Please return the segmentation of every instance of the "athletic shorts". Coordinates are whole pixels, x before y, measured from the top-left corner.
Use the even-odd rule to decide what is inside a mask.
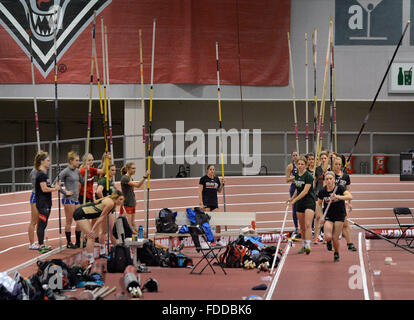
[[[76,221],[82,220],[86,220],[86,218],[81,208],[77,208],[77,210],[76,208],[73,214],[73,219]]]
[[[209,211],[212,211],[218,208],[218,205],[204,205],[207,210],[207,208],[211,210]]]
[[[314,200],[306,198],[304,199],[302,199],[297,202],[296,203],[296,212],[303,212],[303,213],[307,210],[305,209],[310,209],[314,211],[315,211],[316,204]]]
[[[121,206],[120,213],[122,215],[126,213],[127,214],[132,215],[130,214],[135,214],[136,208],[135,206]]]
[[[337,221],[342,222],[346,221],[345,220],[346,215],[342,214],[333,214],[329,215],[327,214],[325,218],[325,221],[335,222]]]
[[[36,196],[34,192],[33,191],[30,197],[30,204],[35,204],[36,202]]]
[[[70,204],[79,205],[79,202],[77,201],[72,200],[68,199],[64,199],[64,197],[61,202],[62,202],[63,205]]]

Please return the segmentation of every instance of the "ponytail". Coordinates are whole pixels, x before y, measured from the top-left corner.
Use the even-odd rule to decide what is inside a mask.
[[[34,161],[34,168],[38,171],[41,164],[41,162],[45,160],[49,156],[47,152],[43,151],[39,151],[36,155]]]
[[[134,165],[136,164],[133,162],[129,162],[125,164],[120,170],[121,175],[123,175],[127,174],[128,170]]]

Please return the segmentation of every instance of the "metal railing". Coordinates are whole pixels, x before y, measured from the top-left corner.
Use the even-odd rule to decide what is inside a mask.
[[[399,157],[400,153],[414,147],[410,145],[414,140],[414,132],[364,132],[361,140],[368,138],[364,143],[363,152],[354,153],[354,156],[360,160],[359,164],[354,164],[354,169],[359,173],[367,173],[372,174],[374,169],[374,156],[387,156],[391,158]],[[22,164],[19,154],[32,154],[27,150],[36,151],[36,142],[0,145],[0,151],[2,155],[10,154],[10,166],[0,169],[0,193],[27,190],[31,188],[28,175],[32,168],[31,159]],[[265,146],[262,138],[262,149],[274,152],[263,152],[259,155],[261,159],[261,170],[258,174],[278,175],[285,174],[285,169],[290,161],[291,153],[295,147],[295,132],[273,131],[261,131],[261,138],[266,137]],[[122,156],[113,159],[118,169],[127,161],[147,160],[147,157],[125,158],[126,142],[127,138],[136,138],[142,144],[142,134],[136,135],[123,135],[113,136],[114,146],[122,145],[122,149],[115,147],[115,153]],[[172,157],[163,157],[163,164],[152,166],[154,178],[174,177],[178,167],[181,163],[177,163],[177,157],[183,158],[183,155],[172,155],[173,164],[167,164],[165,160]],[[86,145],[86,138],[59,140],[59,147],[62,154],[73,149],[77,145],[77,152],[81,155],[79,143]],[[338,151],[346,156],[350,153],[342,152],[349,144],[350,149],[358,132],[338,132],[338,139],[341,147]],[[399,144],[405,145],[394,153],[377,152],[383,150],[390,149],[389,146],[376,140],[387,136],[396,138]],[[243,175],[242,166],[227,163],[225,169],[225,175]],[[43,141],[40,146],[48,152],[52,163],[55,149],[56,141]],[[90,142],[91,146],[90,150],[99,149],[98,145],[104,141],[104,137],[91,137]],[[205,165],[196,165],[189,176],[199,176],[205,174]],[[305,149],[305,132],[299,132],[301,155]],[[399,166],[394,159],[389,169],[390,173],[399,173]],[[48,175],[52,177],[56,175],[57,165],[52,164]],[[310,133],[309,140],[309,148],[313,149],[312,141],[313,137]],[[232,154],[223,150],[228,162]],[[221,174],[221,166],[216,166],[217,174]],[[163,141],[153,141],[154,148]],[[204,137],[207,141],[208,132],[203,132]],[[204,155],[205,164],[208,163],[208,156]],[[97,158],[94,162],[99,164],[101,160]],[[215,159],[220,159],[218,151]],[[272,145],[273,141],[277,141],[277,145]],[[62,167],[68,165],[62,161]],[[155,130],[154,136],[158,135]],[[274,138],[269,140],[269,136]],[[175,137],[177,134],[172,133]]]

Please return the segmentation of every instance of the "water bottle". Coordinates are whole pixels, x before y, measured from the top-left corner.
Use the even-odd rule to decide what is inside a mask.
[[[183,254],[179,253],[180,254],[177,254],[178,261],[178,265],[179,267],[183,267],[184,262],[184,258]]]
[[[138,239],[143,239],[143,227],[141,224],[138,229]]]

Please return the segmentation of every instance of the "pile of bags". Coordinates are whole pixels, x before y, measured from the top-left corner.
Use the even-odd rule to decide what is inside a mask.
[[[266,246],[260,242],[261,238],[259,237],[252,237],[240,235],[238,239],[229,243],[223,253],[219,255],[220,264],[224,267],[229,268],[241,268],[252,269],[256,268],[260,271],[268,271],[272,264],[276,253],[276,246]],[[275,267],[277,267],[283,253],[280,248],[276,258]]]
[[[88,272],[80,266],[69,267],[60,259],[51,259],[53,260],[38,261],[37,264],[38,269],[36,273],[26,278],[23,277],[16,271],[13,278],[8,276],[6,272],[0,273],[0,300],[63,300],[67,298],[62,294],[62,291],[85,287],[86,284],[95,284],[100,287],[103,283],[103,278],[101,274],[97,272]]]

